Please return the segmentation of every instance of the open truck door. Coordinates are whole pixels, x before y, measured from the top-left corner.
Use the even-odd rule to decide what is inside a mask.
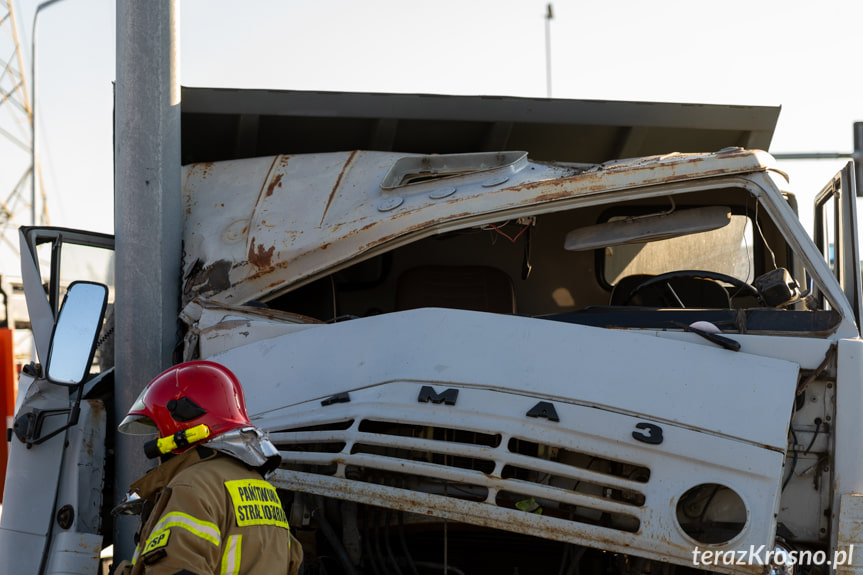
[[[5,559],[1,573],[95,573],[103,543],[101,526],[107,416],[104,396],[110,393],[110,371],[95,374],[91,367],[98,344],[106,340],[102,326],[111,291],[106,282],[89,281],[94,277],[109,278],[111,274],[113,238],[102,234],[86,234],[60,228],[21,228],[22,277],[39,362],[28,365],[19,379],[19,392],[9,446],[10,452],[0,533],[0,555]]]
[[[816,196],[814,210],[815,218],[813,231],[815,243],[831,267],[833,273],[840,284],[854,312],[857,325],[860,330],[863,304],[861,293],[860,257],[857,233],[856,192],[853,162],[849,162]]]

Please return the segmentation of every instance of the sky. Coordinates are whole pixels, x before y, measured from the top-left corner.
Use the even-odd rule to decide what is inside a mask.
[[[851,0],[726,0],[720,3],[695,0],[552,0],[554,19],[546,21],[546,0],[210,0],[180,0],[180,83],[185,86],[307,90],[354,91],[543,97],[547,95],[546,29],[551,47],[551,95],[555,98],[782,106],[770,152],[852,152],[854,121],[863,121],[863,76],[853,65],[859,60],[863,2]],[[113,233],[113,81],[115,77],[115,2],[111,0],[62,0],[40,11],[37,36],[37,145],[47,197],[50,224]],[[799,198],[803,222],[811,228],[811,198],[847,160],[815,161],[781,161],[780,168],[789,173]],[[13,0],[28,74],[35,0]]]

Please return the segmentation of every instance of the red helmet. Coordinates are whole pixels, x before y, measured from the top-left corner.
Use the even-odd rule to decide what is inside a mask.
[[[191,361],[171,367],[153,379],[143,391],[118,427],[120,432],[137,435],[157,433],[162,437],[203,424],[209,428],[209,439],[236,428],[252,426],[247,415],[242,387],[234,374],[227,368],[217,363],[206,361]]]

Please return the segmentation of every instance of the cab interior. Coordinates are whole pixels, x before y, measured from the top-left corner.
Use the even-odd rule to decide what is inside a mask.
[[[622,328],[676,328],[694,318],[714,322],[723,330],[801,332],[829,331],[838,321],[837,313],[823,309],[807,294],[807,274],[768,214],[745,189],[726,188],[695,192],[659,195],[620,202],[596,202],[592,205],[500,221],[425,238],[362,261],[266,301],[266,306],[331,322],[425,307],[456,308]],[[685,218],[705,210],[719,211],[725,218],[719,227],[703,230],[661,223],[674,218]],[[629,228],[643,231],[628,235]]]

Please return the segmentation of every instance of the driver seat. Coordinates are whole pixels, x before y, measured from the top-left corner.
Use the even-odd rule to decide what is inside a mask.
[[[650,274],[634,274],[620,279],[613,287],[610,299],[610,305],[620,306],[625,305],[651,307],[680,308],[681,306],[674,294],[681,300],[686,308],[707,308],[730,309],[731,303],[728,291],[718,283],[712,280],[697,278],[674,278],[662,283],[649,286],[637,293],[628,303],[624,304],[625,297],[640,284],[654,276]],[[673,295],[668,286],[674,291]]]

